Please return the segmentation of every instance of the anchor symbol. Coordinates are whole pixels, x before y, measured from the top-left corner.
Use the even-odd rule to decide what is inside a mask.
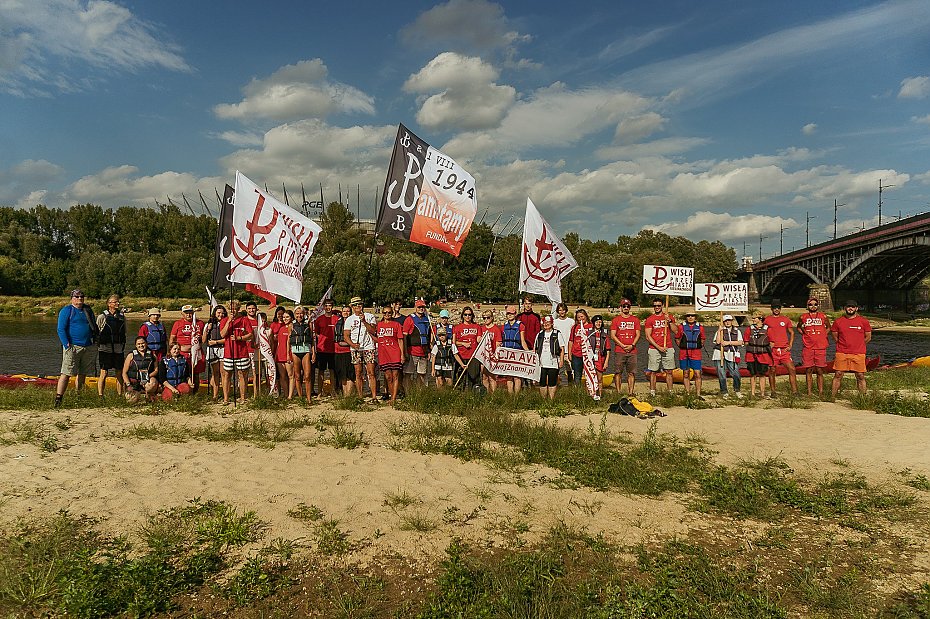
[[[554,242],[547,242],[547,229],[544,225],[542,232],[542,236],[534,242],[536,249],[536,256],[534,260],[530,255],[529,249],[525,243],[523,246],[523,252],[525,261],[528,267],[528,276],[527,281],[530,278],[542,281],[550,281],[555,275],[558,268],[558,263],[545,266],[544,264],[552,259],[554,247]]]
[[[258,253],[259,248],[266,242],[265,236],[274,229],[279,214],[277,210],[273,208],[273,216],[268,224],[259,224],[265,196],[256,191],[259,195],[252,220],[246,224],[249,234],[247,243],[236,238],[236,229],[232,230],[233,241],[231,245],[231,250],[238,263],[259,270],[264,270],[275,258],[280,248],[276,247],[271,252]],[[230,270],[235,270],[236,265]]]
[[[395,222],[389,226],[395,231],[402,232],[406,230],[404,215],[398,214]]]

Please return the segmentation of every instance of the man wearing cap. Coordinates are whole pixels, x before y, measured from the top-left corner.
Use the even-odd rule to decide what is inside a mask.
[[[70,304],[63,307],[59,312],[57,324],[57,333],[63,349],[61,372],[57,385],[54,404],[56,408],[60,406],[71,376],[76,377],[76,387],[79,392],[83,388],[86,376],[94,374],[97,351],[94,345],[99,332],[97,327],[96,320],[90,308],[84,305],[85,296],[82,290],[75,289],[71,291]]]
[[[690,392],[690,374],[694,373],[695,393],[699,398],[701,396],[702,374],[702,355],[705,338],[704,327],[696,322],[697,313],[689,310],[685,315],[685,323],[679,325],[677,334],[679,347],[679,364],[683,374],[683,383],[686,394]]]
[[[335,326],[341,316],[333,312],[334,304],[333,299],[327,298],[323,301],[323,313],[314,320],[314,329],[317,339],[317,351],[314,372],[318,377],[318,392],[323,394],[324,378],[324,373],[328,369],[330,373],[331,391],[334,396],[337,392],[337,382],[335,374]]]
[[[626,370],[627,378],[627,393],[630,397],[634,394],[635,376],[637,365],[637,356],[636,347],[641,335],[641,322],[638,317],[631,314],[631,301],[623,297],[620,301],[620,313],[612,320],[610,328],[610,338],[614,345],[613,365],[614,375],[614,386],[620,394],[622,373]]]
[[[168,338],[163,324],[160,322],[161,312],[159,308],[155,307],[148,310],[149,320],[141,325],[138,334],[139,337],[145,337],[148,348],[156,358],[156,364],[159,363],[167,351]]]
[[[844,306],[844,314],[836,319],[829,330],[836,342],[836,350],[834,362],[835,373],[832,386],[832,395],[834,400],[841,385],[843,374],[848,371],[855,374],[858,392],[865,394],[867,390],[865,375],[866,369],[866,351],[867,345],[871,339],[871,327],[869,321],[858,314],[858,303],[854,300],[847,300]]]
[[[772,396],[775,396],[776,374],[777,366],[781,365],[787,368],[791,390],[794,395],[798,395],[796,372],[791,356],[791,351],[795,336],[794,326],[791,320],[781,314],[782,305],[779,300],[773,299],[770,305],[773,314],[764,319],[763,323],[767,328],[773,363],[769,371],[769,379]]]
[[[352,363],[355,367],[356,388],[360,398],[364,398],[364,379],[367,373],[372,400],[376,399],[378,390],[375,375],[375,356],[376,344],[373,336],[377,332],[375,315],[364,312],[364,304],[361,298],[356,296],[351,299],[350,304],[353,314],[344,320],[344,341],[350,346]]]
[[[174,322],[169,336],[168,349],[175,343],[179,344],[182,354],[186,359],[191,370],[192,392],[197,393],[199,386],[199,374],[205,370],[206,363],[204,354],[199,355],[196,367],[191,366],[191,356],[192,342],[196,333],[198,345],[200,345],[200,334],[204,332],[205,322],[195,319],[195,308],[188,303],[181,308],[182,318]]]
[[[450,312],[446,309],[442,309],[439,314],[439,322],[434,328],[434,335],[438,337],[438,334],[442,331],[446,332],[449,342],[452,342],[453,333],[453,329],[450,323]]]
[[[812,396],[812,375],[815,371],[817,375],[817,384],[819,396],[823,398],[824,378],[824,371],[827,366],[826,351],[828,344],[828,336],[831,326],[828,317],[823,313],[819,311],[819,301],[813,297],[807,300],[807,312],[801,315],[796,326],[802,335],[802,364],[805,368],[808,396]]]
[[[672,372],[675,368],[674,341],[672,330],[676,327],[674,315],[664,312],[664,302],[656,297],[653,301],[654,314],[648,317],[644,324],[644,333],[649,345],[647,361],[647,370],[650,382],[650,396],[656,396],[657,373],[661,371],[665,372],[668,391],[671,392],[673,387],[673,379]]]
[[[406,337],[407,350],[409,354],[403,371],[411,381],[413,377],[418,377],[422,385],[426,385],[428,368],[427,358],[432,345],[431,338],[432,330],[425,301],[418,299],[415,303],[415,313],[406,317],[403,327],[403,332]]]

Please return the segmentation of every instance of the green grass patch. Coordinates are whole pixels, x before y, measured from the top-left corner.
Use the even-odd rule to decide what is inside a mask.
[[[327,413],[323,413],[315,425],[317,430],[321,435],[317,442],[338,448],[349,449],[355,449],[359,447],[367,447],[370,443],[365,437],[364,432],[354,430],[353,425],[345,415],[340,416]]]
[[[930,418],[930,398],[903,394],[897,391],[888,392],[871,390],[863,394],[857,392],[850,397],[850,405],[854,408],[862,410],[870,410],[883,414],[889,414],[910,417],[917,417]]]
[[[265,448],[273,448],[277,443],[292,440],[297,431],[314,424],[308,415],[291,415],[274,418],[261,415],[250,419],[236,419],[230,425],[223,427],[201,427],[193,428],[180,424],[161,420],[149,423],[144,423],[111,435],[115,438],[133,438],[155,440],[163,442],[185,442],[191,440],[203,440],[213,442],[250,442]]]
[[[61,448],[57,437],[53,434],[40,423],[32,420],[18,420],[20,421],[4,422],[0,421],[0,445],[29,444],[33,445],[45,452],[50,453],[57,451]]]
[[[744,518],[775,520],[785,516],[790,508],[805,514],[821,517],[847,518],[851,516],[864,516],[895,509],[910,507],[917,500],[913,496],[894,489],[881,489],[871,486],[862,476],[852,472],[828,475],[818,482],[805,484],[795,476],[787,464],[776,457],[764,460],[744,462],[736,468],[716,467],[700,479],[700,507]]]
[[[96,531],[96,521],[62,512],[51,519],[24,524],[0,537],[0,611],[19,616],[67,615],[76,617],[143,616],[172,610],[176,595],[199,588],[227,567],[231,549],[259,539],[263,526],[252,513],[239,514],[226,503],[195,500],[184,506],[159,512],[148,519],[140,532],[143,542],[136,548],[124,537],[110,537]]]
[[[868,387],[873,390],[886,391],[904,390],[928,392],[930,388],[930,367],[907,367],[890,369],[877,372],[870,372],[867,377]]]

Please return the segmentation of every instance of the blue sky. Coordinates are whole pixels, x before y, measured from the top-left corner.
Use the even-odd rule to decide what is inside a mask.
[[[356,185],[361,185],[361,216],[371,218],[375,196],[384,179],[398,122],[457,160],[476,177],[480,212],[522,215],[528,195],[559,232],[610,240],[649,226],[694,239],[718,239],[758,257],[759,234],[764,235],[763,255],[777,253],[782,226],[785,251],[804,246],[808,213],[812,244],[833,236],[833,200],[839,201],[839,234],[877,223],[878,181],[894,186],[884,192],[883,220],[930,210],[930,4],[926,0],[819,2],[672,1],[652,3],[453,0],[446,2],[253,2],[0,0],[0,205],[65,207],[77,203],[143,206],[220,189],[238,170],[274,191],[323,186],[326,202],[337,198],[338,186],[351,187],[350,207],[356,208]]]

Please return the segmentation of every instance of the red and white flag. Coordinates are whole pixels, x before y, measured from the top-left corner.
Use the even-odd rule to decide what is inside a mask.
[[[301,213],[278,201],[238,171],[236,175],[230,245],[231,262],[230,269],[230,281],[234,283],[254,284],[269,293],[285,297],[295,302],[300,303],[303,284],[303,270],[313,251],[321,230],[320,226]]]
[[[545,295],[554,304],[562,301],[561,290],[561,279],[578,267],[576,260],[555,233],[550,225],[542,217],[529,197],[527,203],[521,255],[519,291]]]

